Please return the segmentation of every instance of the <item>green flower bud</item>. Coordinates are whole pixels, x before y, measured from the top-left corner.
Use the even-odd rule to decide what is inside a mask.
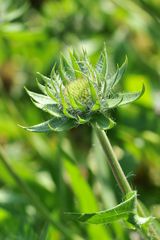
[[[141,90],[142,91],[131,93],[125,93],[115,92],[114,88],[122,77],[126,69],[127,63],[127,58],[125,61],[112,76],[109,74],[108,63],[106,48],[104,47],[96,66],[92,66],[85,52],[81,58],[74,53],[70,53],[70,60],[67,60],[62,56],[59,69],[59,73],[57,73],[54,66],[50,79],[40,74],[38,76],[37,83],[43,94],[35,93],[27,90],[27,92],[36,106],[44,111],[48,112],[52,117],[50,120],[34,126],[25,128],[28,130],[36,132],[59,131],[64,131],[79,125],[87,123],[95,124],[100,128],[104,130],[108,129],[114,126],[114,122],[109,117],[110,109],[135,101],[144,93],[144,85]],[[46,85],[42,85],[41,79]]]

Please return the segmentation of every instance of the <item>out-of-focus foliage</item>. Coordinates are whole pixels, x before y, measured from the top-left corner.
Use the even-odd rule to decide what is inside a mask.
[[[139,197],[150,210],[153,216],[160,218],[160,110],[160,7],[158,0],[138,0],[134,1],[128,0],[60,0],[49,0],[7,1],[0,0],[0,7],[0,142],[10,160],[10,164],[17,173],[27,184],[41,201],[49,210],[51,215],[56,221],[69,230],[72,239],[108,239],[132,239],[140,239],[133,230],[127,231],[124,224],[118,223],[98,226],[86,225],[66,220],[64,212],[92,212],[112,207],[121,201],[121,195],[110,171],[105,163],[105,158],[96,138],[89,127],[82,126],[62,134],[39,134],[29,133],[19,128],[17,124],[26,125],[26,122],[32,124],[48,119],[47,115],[36,109],[30,102],[23,88],[24,85],[38,92],[34,75],[38,71],[45,75],[49,75],[51,68],[59,58],[60,52],[66,53],[68,48],[72,47],[79,51],[83,48],[87,50],[93,62],[97,61],[99,51],[106,42],[111,64],[110,69],[117,63],[121,64],[127,54],[129,61],[127,73],[121,82],[120,90],[137,91],[143,82],[147,88],[143,97],[134,104],[114,110],[112,114],[117,123],[116,127],[108,132],[115,151],[123,168],[134,188],[138,190]],[[15,239],[66,239],[56,227],[47,223],[32,203],[20,189],[0,161],[0,239],[10,240]]]

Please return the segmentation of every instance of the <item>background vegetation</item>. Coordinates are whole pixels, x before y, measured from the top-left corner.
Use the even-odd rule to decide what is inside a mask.
[[[158,0],[138,0],[134,1],[126,0],[46,0],[6,1],[0,0],[0,143],[11,166],[21,178],[32,190],[36,196],[49,211],[54,220],[69,232],[70,236],[75,240],[87,239],[92,240],[102,239],[133,240],[140,239],[139,235],[132,230],[126,230],[125,225],[120,222],[104,226],[96,226],[80,224],[76,222],[67,221],[64,212],[74,211],[79,212],[101,210],[111,207],[121,201],[121,194],[115,181],[105,162],[103,153],[94,134],[89,126],[82,126],[62,134],[35,134],[24,131],[16,124],[29,125],[35,124],[49,118],[45,114],[38,110],[31,102],[24,89],[24,84],[28,89],[37,90],[35,75],[37,71],[49,76],[53,64],[59,60],[60,51],[64,53],[71,47],[80,50],[85,47],[94,64],[97,59],[99,50],[102,49],[104,41],[106,42],[111,63],[110,68],[113,73],[115,63],[121,64],[127,54],[129,61],[128,71],[121,82],[121,88],[125,90],[138,90],[143,81],[147,89],[144,96],[134,104],[120,108],[113,111],[113,117],[118,126],[108,132],[115,151],[126,174],[134,189],[138,189],[139,197],[150,210],[153,216],[160,218],[160,120],[160,40],[160,6]],[[45,217],[39,212],[33,202],[19,187],[2,163],[0,161],[0,239],[7,240],[36,240],[67,239],[54,224],[49,224]]]

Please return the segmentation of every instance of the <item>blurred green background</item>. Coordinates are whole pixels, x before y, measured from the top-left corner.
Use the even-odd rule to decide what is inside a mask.
[[[69,221],[65,217],[64,212],[74,211],[79,212],[101,210],[112,207],[121,201],[122,197],[117,185],[107,165],[101,148],[94,134],[89,126],[81,126],[66,133],[38,134],[29,133],[22,129],[17,124],[28,125],[39,123],[48,118],[44,113],[37,109],[32,103],[24,90],[24,86],[38,92],[35,78],[37,70],[48,77],[54,63],[58,61],[61,52],[65,54],[71,48],[81,51],[82,47],[86,49],[93,63],[98,59],[98,54],[106,41],[110,62],[110,70],[112,74],[117,63],[121,64],[127,54],[129,60],[128,69],[120,85],[121,91],[134,91],[139,89],[143,82],[147,88],[143,97],[135,103],[112,111],[113,118],[117,123],[116,127],[108,132],[111,141],[118,158],[133,188],[138,190],[139,197],[150,211],[152,215],[160,219],[160,4],[159,0],[58,0],[31,0],[22,1],[0,0],[0,144],[3,148],[10,164],[16,172],[34,192],[37,197],[49,211],[55,221],[68,230],[72,240],[79,240],[86,239],[91,240],[104,239],[109,240],[113,239],[122,240],[140,240],[139,235],[132,230],[127,230],[124,223],[119,222],[105,226],[92,226]],[[0,239],[7,240],[51,240],[68,239],[53,225],[49,224],[36,208],[30,199],[24,194],[0,161]]]

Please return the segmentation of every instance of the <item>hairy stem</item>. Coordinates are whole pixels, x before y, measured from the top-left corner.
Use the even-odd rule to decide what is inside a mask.
[[[66,228],[59,223],[56,222],[51,216],[48,210],[39,199],[32,190],[17,174],[10,165],[7,157],[2,147],[0,145],[0,160],[10,175],[14,180],[19,188],[25,193],[28,198],[32,203],[38,211],[44,218],[46,221],[50,223],[62,233],[66,239],[71,240],[72,238],[70,234]]]
[[[117,182],[119,187],[121,190],[123,194],[127,194],[128,192],[132,191],[132,189],[121,167],[115,154],[108,138],[105,132],[105,131],[99,129],[98,127],[94,126],[96,133],[104,151],[107,157],[108,162],[110,166],[114,176]],[[152,239],[156,240],[160,239],[153,224],[151,226],[150,224],[149,231],[151,235],[152,233]],[[141,217],[146,217],[144,212],[139,202],[137,200],[137,208],[138,212]],[[143,234],[147,235],[147,236],[149,235],[143,232]]]

